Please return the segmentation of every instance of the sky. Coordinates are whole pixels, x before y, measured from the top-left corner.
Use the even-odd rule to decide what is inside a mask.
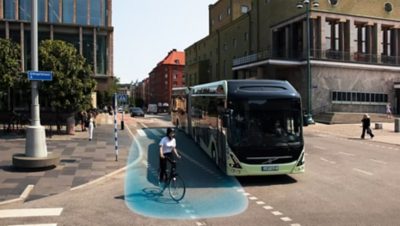
[[[143,80],[169,52],[173,49],[181,51],[208,35],[208,6],[217,2],[217,0],[146,0],[142,1],[132,0],[113,0],[113,15],[112,22],[114,29],[114,76],[120,78],[120,83],[128,83]]]

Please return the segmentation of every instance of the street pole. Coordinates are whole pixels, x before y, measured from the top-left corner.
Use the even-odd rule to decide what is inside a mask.
[[[39,100],[38,85],[38,81],[31,80],[31,125],[27,127],[27,132],[25,152],[27,157],[47,157],[47,147],[46,143],[45,130],[43,126],[41,126],[40,119],[40,109]],[[38,71],[38,24],[37,11],[38,9],[37,4],[37,0],[32,0],[31,26],[31,71]]]
[[[311,45],[310,44],[311,40],[310,35],[310,4],[312,3],[308,2],[310,3],[304,5],[306,5],[306,18],[307,36],[306,34],[307,40],[306,48],[307,50],[307,100],[308,98],[307,107],[307,124],[313,124],[315,123],[312,117],[312,77],[311,73],[310,52]]]

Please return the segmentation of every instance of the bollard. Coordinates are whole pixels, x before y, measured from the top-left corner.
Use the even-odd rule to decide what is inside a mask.
[[[400,132],[400,119],[399,118],[395,118],[395,126],[394,131],[396,132]]]

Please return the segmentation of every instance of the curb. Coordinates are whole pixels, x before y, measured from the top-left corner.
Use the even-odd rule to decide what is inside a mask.
[[[33,189],[34,187],[34,185],[28,185],[22,193],[19,198],[17,198],[13,199],[0,202],[0,206],[19,202],[24,202],[27,198]]]

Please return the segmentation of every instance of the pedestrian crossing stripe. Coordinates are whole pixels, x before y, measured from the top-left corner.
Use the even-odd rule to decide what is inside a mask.
[[[5,218],[13,218],[30,217],[49,216],[60,216],[62,211],[63,211],[63,208],[32,208],[28,209],[10,209],[0,210],[0,219]]]

